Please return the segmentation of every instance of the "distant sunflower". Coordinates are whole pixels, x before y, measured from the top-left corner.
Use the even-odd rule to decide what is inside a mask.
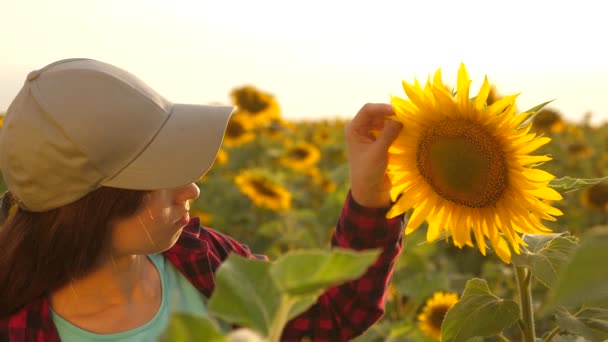
[[[235,178],[235,182],[238,186],[241,192],[250,198],[256,206],[276,211],[280,211],[289,209],[291,204],[291,194],[284,188],[263,175],[250,171],[243,171]]]
[[[1,128],[3,124],[4,114],[2,113],[0,113],[0,128]]]
[[[206,226],[210,225],[212,221],[212,216],[209,214],[199,210],[193,210],[192,215],[198,217],[200,221],[201,225]]]
[[[244,117],[238,116],[232,116],[228,122],[224,136],[223,142],[226,146],[231,147],[241,145],[247,143],[255,138],[255,133],[253,132],[251,124]]]
[[[458,71],[457,95],[450,94],[443,85],[440,69],[435,73],[433,83],[429,80],[423,89],[417,81],[413,85],[403,82],[404,89],[410,100],[391,97],[397,120],[403,122],[404,128],[389,150],[388,174],[392,184],[391,199],[396,201],[386,216],[390,218],[415,208],[405,230],[406,235],[412,233],[426,220],[428,224],[427,241],[435,241],[446,231],[446,237],[451,235],[455,245],[461,248],[465,245],[473,246],[471,229],[481,254],[486,255],[486,236],[499,257],[505,262],[510,263],[511,252],[503,236],[509,241],[516,253],[520,253],[519,245],[524,243],[518,233],[549,233],[550,229],[541,224],[541,219],[556,221],[553,216],[563,215],[561,211],[546,204],[541,200],[561,200],[561,195],[547,186],[554,176],[542,170],[525,167],[550,160],[549,156],[532,156],[528,154],[551,140],[546,137],[536,138],[535,134],[529,133],[530,125],[520,126],[532,113],[513,114],[516,95],[507,96],[487,107],[486,100],[490,87],[486,77],[478,95],[473,99],[469,98],[470,79],[463,63]]]
[[[275,118],[269,120],[263,127],[262,131],[265,135],[271,139],[276,139],[287,134],[290,130],[291,124],[281,118]]]
[[[420,330],[427,336],[436,340],[441,340],[441,327],[447,312],[452,306],[458,302],[458,293],[453,293],[435,292],[431,298],[427,300],[422,311],[418,316]]]
[[[600,211],[604,211],[608,210],[608,183],[599,183],[587,187],[583,190],[581,194],[581,198],[583,205],[587,208],[594,210]]]
[[[326,145],[332,141],[337,130],[331,126],[334,124],[328,120],[319,120],[311,125],[312,127],[312,135],[311,140],[316,144],[320,146]]]
[[[235,88],[231,91],[230,95],[234,104],[238,107],[235,115],[245,116],[255,124],[261,124],[277,118],[280,116],[280,107],[274,96],[255,87],[247,84],[246,86]]]
[[[316,146],[306,142],[300,142],[286,148],[280,160],[281,164],[296,170],[304,170],[313,166],[320,160],[321,154],[320,150]]]
[[[220,165],[223,165],[227,163],[228,159],[228,154],[225,149],[224,150],[223,148],[218,151],[215,162],[216,162]]]
[[[561,115],[555,110],[548,108],[546,108],[539,111],[533,119],[533,129],[538,132],[544,133],[549,132],[560,132],[564,130],[565,125]]]
[[[586,144],[582,143],[572,143],[567,146],[568,153],[573,156],[578,157],[586,157],[591,155],[592,151],[590,147]]]

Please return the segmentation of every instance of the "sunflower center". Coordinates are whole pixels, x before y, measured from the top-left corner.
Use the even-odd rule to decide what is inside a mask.
[[[588,194],[590,202],[600,208],[608,204],[608,185],[600,183],[591,187]]]
[[[430,315],[430,322],[432,326],[438,330],[440,330],[441,326],[446,314],[450,307],[446,306],[437,306],[435,307],[434,307]]]
[[[268,104],[260,94],[250,91],[241,91],[236,94],[236,100],[240,107],[250,113],[254,114],[258,113],[262,111],[266,108]]]
[[[466,206],[474,208],[481,208],[493,205],[500,199],[507,185],[507,167],[505,157],[496,138],[478,123],[472,121],[448,119],[440,122],[423,133],[418,143],[416,156],[417,166],[420,173],[437,194],[447,200]]]
[[[238,137],[244,134],[246,131],[243,125],[235,121],[231,121],[227,126],[226,131],[226,135],[232,137]]]
[[[253,179],[255,180],[251,180],[251,185],[258,193],[268,197],[277,197],[278,193],[271,188],[267,186],[265,182],[262,180],[257,180]]]
[[[291,148],[287,154],[288,158],[292,159],[301,160],[305,159],[309,156],[309,152],[307,149],[301,148]]]

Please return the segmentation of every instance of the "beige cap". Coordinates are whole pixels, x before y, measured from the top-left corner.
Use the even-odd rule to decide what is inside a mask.
[[[8,108],[0,133],[0,168],[9,191],[22,208],[31,211],[46,211],[75,201],[101,186],[129,189],[146,190],[168,189],[194,182],[207,172],[211,166],[221,145],[227,124],[234,107],[224,106],[173,104],[164,98],[135,76],[113,65],[90,59],[68,59],[56,62],[29,74],[21,90]]]

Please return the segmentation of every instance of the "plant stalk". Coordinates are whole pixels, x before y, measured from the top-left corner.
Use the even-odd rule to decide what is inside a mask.
[[[520,299],[521,319],[523,325],[524,341],[527,342],[535,342],[536,337],[535,333],[534,316],[532,303],[531,284],[531,273],[526,267],[515,266],[517,285],[518,283],[518,290]]]
[[[556,327],[550,332],[545,340],[546,342],[550,342],[552,341],[554,336],[558,334],[560,332],[560,328],[558,327]]]
[[[283,295],[281,299],[280,303],[273,321],[269,331],[268,342],[279,342],[282,335],[283,330],[288,321],[289,310],[292,304],[290,299],[288,295]]]

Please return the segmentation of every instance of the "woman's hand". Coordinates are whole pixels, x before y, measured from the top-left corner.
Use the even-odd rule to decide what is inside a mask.
[[[386,207],[390,205],[390,194],[391,184],[386,172],[389,147],[398,135],[402,127],[400,122],[388,119],[395,114],[390,104],[376,104],[368,103],[363,106],[352,120],[345,126],[349,164],[351,191],[354,200],[362,206],[376,208]],[[376,138],[372,131],[380,131]]]

